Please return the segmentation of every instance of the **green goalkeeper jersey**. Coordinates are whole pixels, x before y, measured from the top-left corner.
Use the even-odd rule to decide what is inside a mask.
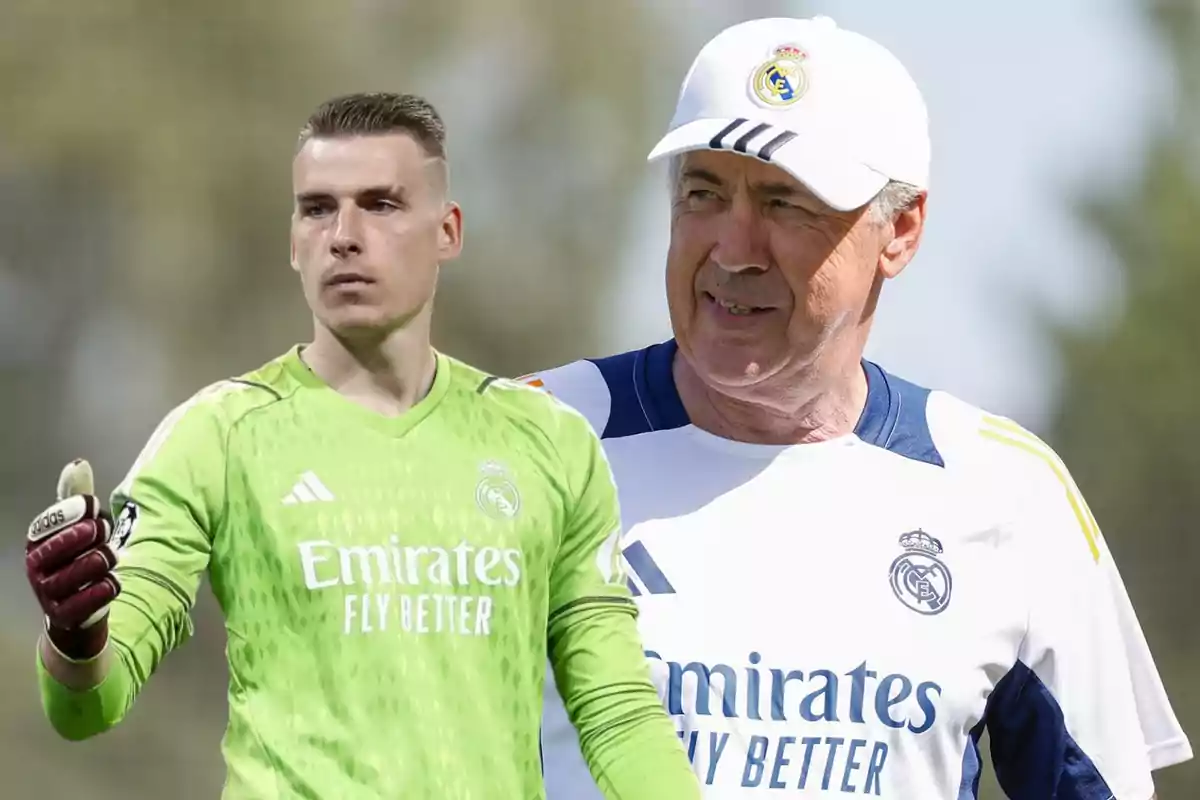
[[[98,733],[119,722],[161,660],[191,634],[190,610],[205,572],[223,612],[228,636],[229,719],[224,741],[227,798],[409,798],[522,800],[543,797],[539,733],[545,668],[548,656],[593,772],[611,797],[671,799],[699,797],[681,745],[649,679],[618,549],[619,515],[614,484],[598,440],[583,417],[542,392],[480,372],[441,353],[430,393],[401,417],[384,417],[345,399],[306,368],[298,347],[254,372],[203,390],[164,419],[114,495],[121,590],[109,617],[113,669],[100,687],[73,693],[40,669],[43,703],[57,731],[74,740]]]

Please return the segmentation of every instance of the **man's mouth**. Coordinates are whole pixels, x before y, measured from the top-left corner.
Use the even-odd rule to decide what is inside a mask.
[[[705,292],[705,298],[730,314],[736,316],[749,316],[764,313],[773,310],[769,308],[745,304],[726,299],[720,299],[709,293]]]
[[[343,286],[366,285],[373,284],[375,281],[371,278],[363,274],[355,272],[340,272],[329,276],[325,280],[325,285],[332,287]]]

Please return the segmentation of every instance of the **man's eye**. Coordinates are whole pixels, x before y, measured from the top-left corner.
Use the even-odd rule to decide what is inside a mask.
[[[300,209],[301,216],[310,218],[322,216],[326,213],[326,209],[320,205],[312,204],[314,205],[303,205]]]
[[[705,189],[692,189],[687,194],[688,199],[697,200],[708,200],[716,198],[716,193],[711,190]]]
[[[781,199],[775,198],[767,202],[768,211],[783,215],[788,220],[795,222],[813,222],[825,220],[825,215],[815,211],[811,208]]]

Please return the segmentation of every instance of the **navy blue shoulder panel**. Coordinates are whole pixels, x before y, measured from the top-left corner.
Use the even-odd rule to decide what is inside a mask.
[[[617,438],[687,426],[689,420],[675,385],[672,370],[674,356],[677,350],[676,342],[672,339],[640,350],[632,351],[592,361],[600,371],[610,392],[611,402],[610,414],[601,438]]]
[[[618,438],[687,426],[690,422],[674,382],[672,367],[677,348],[675,340],[671,339],[642,349],[591,360],[601,372],[610,393],[610,414],[601,438]],[[854,432],[863,441],[902,456],[938,466],[945,464],[933,441],[926,415],[929,390],[890,375],[874,363],[863,360],[863,366],[868,382],[868,395],[866,404]]]
[[[863,367],[867,377],[868,391],[867,401],[855,429],[855,434],[866,443],[881,447],[898,455],[944,468],[944,461],[933,440],[927,417],[927,408],[930,391],[888,373],[872,362],[864,360]]]

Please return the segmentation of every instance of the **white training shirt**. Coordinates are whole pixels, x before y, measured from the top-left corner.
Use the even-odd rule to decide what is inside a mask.
[[[1067,470],[1049,447],[1014,423],[899,379],[865,361],[869,400],[852,436],[798,447],[753,445],[721,439],[690,425],[671,376],[676,346],[672,340],[636,352],[572,364],[525,378],[583,412],[603,439],[620,491],[625,537],[622,547],[653,677],[709,799],[866,796],[921,800],[975,798],[980,770],[979,737],[988,728],[996,773],[1009,797],[1149,800],[1153,792],[1151,770],[1188,760],[1192,749],[1172,710],[1112,557]],[[543,753],[548,800],[600,800],[550,675],[547,682]]]

